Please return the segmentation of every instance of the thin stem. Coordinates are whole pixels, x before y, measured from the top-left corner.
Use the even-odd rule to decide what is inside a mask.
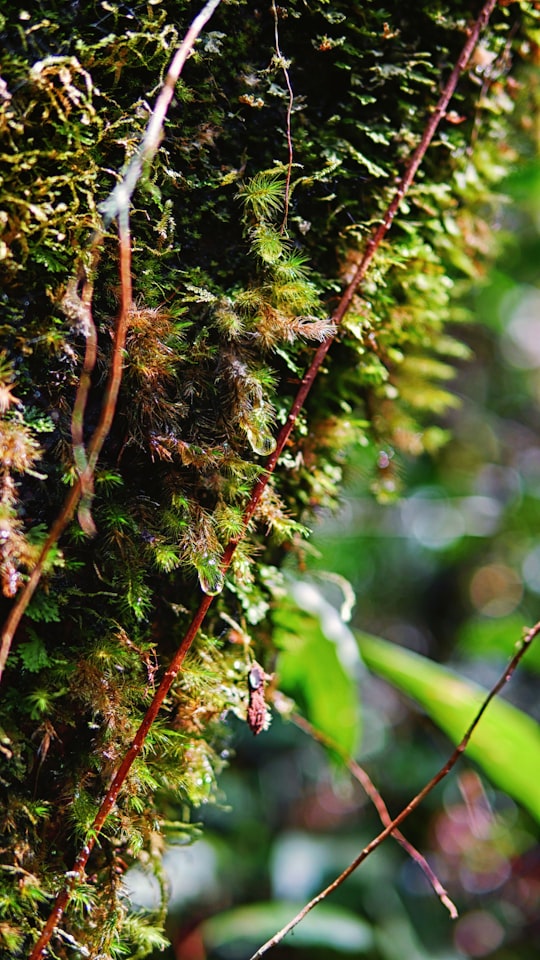
[[[339,324],[350,306],[352,300],[363,280],[377,250],[389,229],[405,195],[408,191],[441,120],[455,91],[458,82],[498,1],[499,0],[487,0],[474,24],[469,30],[466,42],[447,81],[437,104],[427,124],[421,139],[410,160],[399,184],[380,224],[368,242],[364,253],[334,315],[335,323]]]
[[[90,529],[85,532],[92,532],[95,528],[90,511],[94,486],[94,473],[100,453],[112,426],[122,379],[123,367],[123,357],[129,320],[132,310],[131,245],[129,219],[129,208],[118,212],[119,257],[121,297],[121,303],[116,325],[113,350],[107,385],[104,397],[99,421],[90,441],[86,466],[80,475],[82,501],[79,511],[79,520],[85,520]]]
[[[341,748],[333,739],[314,727],[301,715],[294,712],[286,715],[288,719],[314,739],[337,754],[353,776],[362,786],[366,794],[375,806],[383,825],[388,826],[392,821],[389,811],[380,793],[366,771]],[[448,911],[453,920],[459,915],[457,909],[425,858],[406,838],[399,830],[395,829],[391,831],[394,838],[417,864],[424,873],[441,901]]]
[[[121,294],[121,306],[116,324],[115,339],[108,380],[99,421],[88,447],[89,454],[87,472],[93,474],[100,453],[111,428],[122,378],[123,358],[129,317],[132,310],[131,247],[129,218],[129,209],[119,211],[118,218]]]
[[[12,608],[3,628],[0,652],[0,678],[4,669],[14,635],[22,617],[39,583],[50,551],[69,523],[82,496],[87,500],[85,507],[89,511],[88,499],[91,494],[96,463],[112,423],[122,376],[122,359],[125,342],[128,316],[131,309],[132,296],[131,290],[129,226],[127,214],[119,218],[120,264],[122,297],[121,306],[116,324],[110,370],[102,408],[99,420],[88,447],[88,456],[86,466],[70,490],[58,515],[43,545],[36,563],[28,580]],[[85,401],[84,387],[78,391],[79,404]],[[78,424],[75,423],[75,438],[79,441]]]
[[[2,630],[0,650],[0,679],[4,670],[15,633],[22,617],[39,583],[49,552],[61,535],[72,517],[81,495],[81,483],[79,478],[70,490],[58,515],[53,524],[40,552],[39,556],[26,584],[19,594],[5,622]]]
[[[500,678],[490,690],[464,736],[445,764],[438,772],[396,817],[372,840],[337,878],[303,907],[292,920],[267,941],[251,956],[249,960],[258,960],[273,947],[280,943],[287,934],[298,925],[313,908],[337,889],[360,865],[370,854],[382,844],[421,803],[437,784],[447,776],[465,750],[474,731],[490,703],[510,679],[523,656],[535,637],[540,633],[540,621],[528,632]]]
[[[274,19],[274,28],[276,55],[284,75],[289,97],[287,109],[286,124],[286,133],[288,152],[288,161],[285,185],[284,206],[284,215],[281,230],[282,234],[286,230],[288,218],[290,195],[290,187],[294,154],[293,147],[291,127],[291,120],[294,101],[294,95],[288,70],[288,63],[283,56],[280,48],[279,35],[279,14],[274,0],[272,0],[272,12]]]
[[[78,510],[78,519],[82,529],[89,536],[94,536],[96,529],[90,511],[90,507],[93,491],[93,484],[83,481],[88,463],[84,443],[84,417],[91,384],[91,377],[94,369],[97,356],[97,330],[93,320],[91,308],[93,285],[86,279],[81,300],[87,308],[86,312],[88,327],[83,365],[72,413],[71,425],[74,463],[81,480],[81,499]]]

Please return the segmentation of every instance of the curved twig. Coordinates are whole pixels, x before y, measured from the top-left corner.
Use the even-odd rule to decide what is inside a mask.
[[[72,432],[75,442],[81,446],[78,452],[80,463],[85,465],[70,490],[58,515],[51,528],[28,580],[12,608],[3,626],[0,650],[0,679],[3,673],[13,638],[22,617],[39,583],[50,551],[65,530],[82,498],[83,520],[89,533],[92,523],[89,509],[92,495],[94,471],[98,458],[111,426],[122,378],[122,367],[128,319],[132,303],[130,262],[131,254],[129,235],[129,220],[127,211],[118,217],[121,285],[121,307],[116,321],[110,370],[99,420],[88,446],[88,456],[84,452],[82,441],[82,424],[72,422]],[[79,403],[79,414],[86,401],[86,384],[82,378],[76,398]],[[85,365],[92,362],[92,338],[88,338]]]
[[[289,720],[314,739],[338,755],[355,779],[360,783],[366,794],[375,806],[383,825],[388,826],[393,822],[387,807],[380,793],[366,771],[354,760],[330,737],[314,727],[302,716],[295,712],[285,714]],[[394,829],[391,834],[394,838],[417,864],[424,873],[443,905],[448,911],[452,920],[458,917],[458,910],[424,856],[414,847],[398,829]]]
[[[273,947],[282,941],[285,936],[301,922],[310,911],[338,888],[383,841],[387,839],[420,804],[439,782],[447,776],[465,750],[474,731],[490,703],[512,676],[518,664],[535,637],[540,633],[540,621],[526,633],[520,647],[509,662],[504,672],[489,692],[461,741],[442,768],[394,819],[390,821],[383,831],[374,838],[336,879],[304,906],[291,921],[260,947],[248,960],[258,960]]]

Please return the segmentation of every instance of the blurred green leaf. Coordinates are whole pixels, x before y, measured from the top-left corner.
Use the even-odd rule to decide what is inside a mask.
[[[367,666],[421,704],[431,718],[449,737],[455,744],[459,743],[486,696],[487,691],[448,668],[435,663],[417,654],[371,635],[355,631],[362,655]],[[516,799],[534,816],[540,821],[540,779],[536,773],[540,768],[540,727],[533,719],[501,699],[496,699],[491,703],[473,734],[467,752],[484,770],[494,783]]]
[[[334,608],[310,584],[297,584],[294,599],[284,598],[274,616],[274,643],[280,652],[277,666],[281,691],[298,701],[311,723],[322,732],[328,735],[348,754],[352,754],[359,738],[360,726],[360,710],[356,678],[360,658],[353,659],[348,639],[354,639]]]
[[[520,166],[509,174],[504,182],[504,188],[511,193],[514,201],[525,203],[529,210],[534,206],[540,205],[540,165],[536,157],[528,163]]]
[[[457,650],[458,654],[469,657],[494,659],[503,656],[506,660],[509,649],[509,638],[519,637],[523,630],[523,618],[514,614],[503,618],[472,618],[465,623],[459,634]],[[522,663],[522,668],[540,674],[540,644],[533,643]]]
[[[289,921],[305,905],[278,901],[258,903],[224,912],[204,922],[201,927],[205,943],[209,949],[214,950],[233,944],[251,945],[255,947],[270,938]],[[373,940],[371,929],[368,924],[346,909],[328,905],[323,903],[305,917],[286,941],[287,947],[325,947],[336,951],[348,953],[364,953],[372,948]],[[240,954],[235,950],[235,957]]]

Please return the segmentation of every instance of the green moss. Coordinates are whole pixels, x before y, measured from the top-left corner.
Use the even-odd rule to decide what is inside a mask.
[[[268,616],[281,559],[305,536],[313,512],[336,504],[349,444],[362,443],[372,450],[374,488],[385,499],[399,488],[399,455],[434,449],[444,436],[431,417],[455,403],[449,384],[453,362],[467,355],[456,334],[454,292],[481,275],[495,247],[489,217],[499,202],[495,187],[514,159],[509,122],[515,90],[502,54],[516,18],[520,23],[511,44],[518,59],[535,13],[527,2],[499,8],[482,43],[482,55],[461,79],[458,94],[387,242],[380,247],[367,282],[356,297],[223,586],[218,573],[221,550],[242,531],[242,510],[316,344],[336,332],[329,318],[374,223],[378,221],[457,54],[476,3],[415,4],[413,16],[402,3],[362,4],[351,17],[349,2],[292,3],[280,12],[278,28],[294,94],[291,124],[294,149],[287,224],[283,224],[288,154],[283,63],[275,56],[273,15],[244,1],[222,4],[186,66],[167,119],[163,144],[134,191],[132,215],[134,302],[127,335],[122,386],[114,423],[98,463],[92,511],[98,534],[90,539],[74,521],[50,562],[10,654],[0,715],[5,732],[1,789],[8,799],[2,821],[3,945],[14,956],[24,956],[147,706],[160,671],[178,645],[203,589],[218,596],[194,655],[176,682],[122,793],[66,921],[66,935],[96,956],[142,955],[161,941],[156,926],[129,915],[122,897],[119,865],[158,856],[166,829],[190,833],[189,810],[215,796],[225,715],[246,716],[248,663],[271,655]],[[0,2],[6,50],[0,92],[2,195],[0,254],[4,290],[0,374],[0,446],[10,451],[0,472],[1,561],[6,610],[26,576],[76,474],[70,422],[86,346],[77,279],[81,262],[93,275],[98,354],[84,419],[85,443],[98,422],[119,296],[117,242],[111,225],[96,264],[89,247],[104,202],[139,143],[164,71],[193,11],[187,2],[67,4],[44,0],[32,14]],[[53,946],[58,957],[70,955],[72,941],[59,939]]]

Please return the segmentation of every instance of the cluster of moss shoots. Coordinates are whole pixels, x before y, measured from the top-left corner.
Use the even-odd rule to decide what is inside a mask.
[[[15,956],[23,956],[36,935],[36,918],[48,905],[93,821],[97,806],[140,722],[160,672],[178,645],[202,590],[218,599],[133,768],[91,860],[87,882],[76,888],[63,935],[54,941],[54,955],[140,956],[163,944],[162,918],[134,915],[123,895],[122,874],[135,861],[160,875],[164,841],[194,836],[191,810],[215,797],[229,714],[245,720],[250,666],[255,658],[272,669],[271,612],[279,597],[283,559],[303,553],[310,517],[337,504],[347,448],[361,446],[374,492],[384,501],[399,494],[399,458],[439,448],[446,432],[431,419],[457,402],[444,385],[469,351],[447,326],[461,319],[454,295],[485,269],[494,187],[513,159],[507,129],[518,85],[508,78],[510,8],[504,6],[460,90],[454,118],[449,117],[389,241],[381,246],[368,280],[343,321],[330,355],[224,578],[219,563],[225,544],[243,534],[243,511],[316,343],[336,334],[331,312],[422,128],[440,81],[462,42],[471,4],[419,4],[412,23],[401,3],[369,4],[349,17],[347,2],[295,3],[274,11],[287,61],[276,54],[274,16],[241,0],[223,4],[189,61],[178,89],[159,154],[138,185],[132,212],[134,306],[131,312],[117,415],[96,469],[92,515],[97,534],[90,538],[76,520],[48,557],[42,582],[28,609],[7,664],[0,707],[1,792],[0,943]],[[139,143],[159,81],[186,22],[189,4],[45,3],[34,13],[9,11],[5,64],[0,89],[0,127],[6,164],[0,245],[4,281],[0,383],[0,574],[6,611],[25,581],[76,471],[70,422],[87,335],[78,310],[76,276],[81,264],[92,274],[98,351],[85,418],[85,436],[91,435],[100,409],[119,297],[116,240],[107,234],[97,265],[90,256],[90,234],[100,226],[99,207]],[[287,163],[286,121],[289,99],[283,70],[291,77],[293,164]],[[525,30],[534,5],[522,3]]]

